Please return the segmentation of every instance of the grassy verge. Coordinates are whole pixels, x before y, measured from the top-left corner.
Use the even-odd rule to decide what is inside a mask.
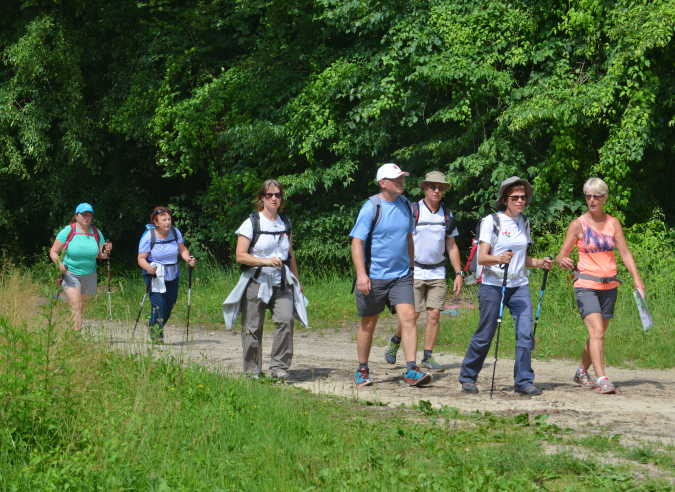
[[[574,433],[546,423],[546,414],[531,418],[526,414],[506,416],[475,413],[463,414],[452,408],[435,409],[423,400],[418,408],[389,408],[321,395],[260,380],[238,379],[194,365],[185,367],[180,360],[114,352],[65,328],[65,323],[56,315],[55,302],[43,303],[39,319],[34,318],[37,287],[15,273],[4,273],[0,284],[0,491],[60,490],[153,490],[157,491],[296,490],[566,490],[666,490],[666,482],[634,480],[632,463],[610,465],[576,457],[572,451],[559,452],[549,444],[573,443]]]
[[[675,258],[665,253],[657,258],[649,252],[636,256],[647,291],[647,298],[655,324],[651,330],[644,333],[632,293],[632,284],[627,270],[620,265],[619,276],[627,282],[619,287],[619,296],[614,317],[607,334],[605,355],[607,364],[653,368],[675,368],[675,332],[671,328],[675,323]],[[566,273],[554,268],[549,277],[537,334],[536,359],[564,358],[579,359],[588,332],[578,314],[572,287],[568,287]],[[351,287],[352,278],[333,273],[325,275],[318,271],[304,271],[300,270],[309,302],[308,311],[312,329],[333,331],[358,322]],[[193,277],[191,325],[208,324],[212,328],[224,328],[221,304],[237,282],[240,272],[237,268],[224,268],[202,262],[195,270]],[[478,323],[478,307],[475,301],[477,286],[467,286],[462,297],[468,304],[473,300],[474,309],[460,309],[457,316],[444,315],[436,350],[463,354]],[[144,285],[137,272],[127,276],[113,275],[113,313],[115,318],[133,322],[137,315]],[[104,319],[108,317],[107,278],[101,278],[100,293],[91,304],[87,315]],[[183,270],[178,301],[170,322],[177,325],[184,324],[187,308],[187,272]],[[505,315],[502,333],[504,342],[499,351],[506,357],[513,355],[515,344],[513,320]],[[543,272],[536,269],[529,278],[533,304],[536,311]],[[378,335],[387,336],[394,321],[389,313],[385,312],[382,317],[390,327],[379,331]],[[150,308],[147,301],[142,318],[147,321]],[[419,322],[420,334],[423,337],[423,323]],[[456,303],[450,296],[448,304]]]

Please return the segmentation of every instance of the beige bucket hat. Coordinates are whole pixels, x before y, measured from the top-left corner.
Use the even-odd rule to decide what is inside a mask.
[[[445,185],[446,191],[450,187],[450,183],[445,180],[445,175],[438,171],[432,171],[427,173],[425,179],[420,182],[420,188],[424,189],[425,183],[434,183],[441,184]]]
[[[502,182],[498,193],[498,197],[494,204],[494,208],[498,211],[503,211],[507,208],[502,202],[503,195],[508,187],[512,185],[517,184],[524,185],[526,189],[527,198],[526,205],[530,204],[533,198],[534,193],[534,189],[532,185],[526,180],[520,178],[516,176],[512,176]]]

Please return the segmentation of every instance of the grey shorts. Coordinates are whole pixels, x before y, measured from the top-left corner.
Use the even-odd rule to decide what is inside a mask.
[[[393,307],[399,304],[408,304],[415,305],[415,299],[413,287],[413,273],[411,273],[399,278],[382,280],[376,279],[371,279],[371,289],[367,296],[357,289],[355,292],[355,297],[358,317],[368,317],[377,315],[383,312],[386,306],[394,313]]]
[[[77,288],[81,289],[81,294],[86,295],[95,295],[97,288],[97,277],[96,272],[86,275],[77,275],[67,272],[64,276],[62,286],[64,290],[71,288]]]
[[[594,313],[601,313],[603,319],[609,319],[613,318],[615,306],[617,298],[617,288],[603,290],[584,288],[575,288],[575,297],[579,311],[582,319],[588,315]]]

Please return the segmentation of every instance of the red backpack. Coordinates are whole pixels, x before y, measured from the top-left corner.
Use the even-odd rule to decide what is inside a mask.
[[[65,251],[71,241],[75,235],[84,235],[94,237],[96,242],[97,248],[99,248],[99,253],[98,258],[100,264],[101,256],[99,245],[100,241],[100,234],[97,228],[92,225],[90,226],[94,233],[93,234],[82,232],[77,232],[77,224],[74,222],[70,224],[71,228],[66,240],[63,250]],[[99,265],[101,271],[101,265]]]

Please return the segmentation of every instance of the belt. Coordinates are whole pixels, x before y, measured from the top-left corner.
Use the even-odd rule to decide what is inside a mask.
[[[579,278],[580,279],[588,280],[598,282],[602,284],[607,284],[613,282],[617,282],[620,284],[624,283],[615,276],[607,277],[597,277],[580,273],[576,266],[573,273],[574,278],[572,282],[576,282]]]
[[[445,258],[444,260],[438,263],[434,264],[422,264],[415,261],[414,264],[417,267],[427,270],[435,269],[437,268],[445,265]]]

